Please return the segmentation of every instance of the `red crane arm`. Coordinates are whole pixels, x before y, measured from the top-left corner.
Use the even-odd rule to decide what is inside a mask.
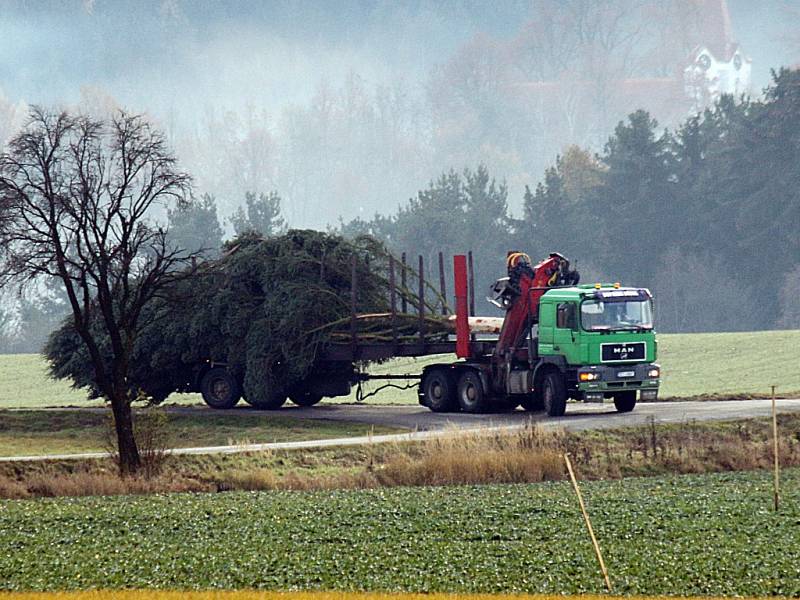
[[[507,311],[494,354],[498,357],[503,356],[509,349],[517,347],[522,343],[531,325],[538,322],[539,299],[546,292],[548,287],[577,280],[577,273],[569,271],[569,260],[555,252],[532,268],[528,256],[519,252],[508,252],[507,263],[509,277],[508,285],[502,294]]]

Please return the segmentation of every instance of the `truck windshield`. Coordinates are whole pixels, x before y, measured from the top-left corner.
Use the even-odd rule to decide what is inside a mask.
[[[590,331],[607,331],[653,329],[651,301],[647,299],[643,300],[632,300],[608,302],[600,300],[586,300],[581,305],[581,324],[584,329]]]

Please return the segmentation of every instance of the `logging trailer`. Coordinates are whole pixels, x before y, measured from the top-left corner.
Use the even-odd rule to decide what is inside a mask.
[[[478,413],[514,410],[521,405],[526,411],[544,411],[552,417],[564,415],[568,399],[598,403],[610,397],[619,412],[630,412],[639,399],[656,400],[660,381],[660,368],[656,361],[657,344],[653,323],[653,298],[647,289],[600,283],[579,285],[579,276],[564,256],[554,253],[534,266],[524,252],[509,252],[507,258],[508,274],[493,285],[491,302],[505,311],[505,317],[497,320],[497,335],[478,334],[473,330],[476,323],[472,254],[454,256],[455,315],[450,317],[456,333],[440,341],[431,341],[426,334],[426,302],[417,301],[418,337],[412,341],[400,337],[395,323],[399,313],[406,313],[405,296],[399,302],[395,282],[395,260],[389,258],[390,312],[385,315],[391,325],[391,340],[379,342],[359,338],[359,321],[366,316],[356,314],[357,285],[354,261],[351,285],[351,318],[349,340],[325,344],[309,376],[297,387],[256,408],[277,409],[289,398],[299,406],[312,406],[326,397],[345,396],[367,379],[417,379],[419,403],[436,412],[460,411]],[[241,384],[222,364],[208,363],[198,375],[198,386],[206,403],[213,408],[231,408],[242,397]],[[426,365],[419,375],[374,375],[361,371],[359,364],[399,357],[413,357],[454,354],[458,360]],[[419,257],[419,298],[425,298],[423,257]],[[446,297],[443,258],[439,253],[440,295]],[[400,272],[404,281],[406,272],[404,255]]]

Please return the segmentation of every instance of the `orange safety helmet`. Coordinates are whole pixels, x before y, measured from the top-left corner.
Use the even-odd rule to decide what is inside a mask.
[[[511,269],[521,264],[525,264],[531,267],[531,260],[529,256],[525,253],[517,251],[509,251],[507,255],[507,268]]]

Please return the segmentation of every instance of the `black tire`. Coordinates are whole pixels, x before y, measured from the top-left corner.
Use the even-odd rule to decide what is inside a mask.
[[[287,399],[287,396],[283,394],[274,394],[270,396],[262,398],[249,395],[245,397],[245,401],[254,408],[260,410],[275,410],[281,408],[285,403]]]
[[[563,377],[560,372],[552,371],[543,376],[541,388],[541,395],[544,409],[550,417],[559,417],[565,414],[567,399],[567,395]]]
[[[525,396],[521,404],[525,411],[530,412],[541,412],[545,410],[543,401],[541,395],[537,390]]]
[[[201,380],[200,387],[201,392],[204,402],[210,407],[216,409],[229,409],[236,405],[241,397],[241,387],[237,379],[224,368],[213,368],[206,373]]]
[[[427,371],[421,384],[424,395],[424,400],[425,404],[432,412],[451,412],[458,410],[458,402],[456,396],[456,391],[452,376],[447,370],[437,368]]]
[[[458,378],[457,395],[458,403],[462,411],[470,413],[479,413],[486,412],[488,408],[488,400],[479,374],[473,370],[469,369],[463,371]]]
[[[618,412],[625,413],[633,410],[637,402],[637,391],[625,391],[623,392],[618,392],[614,394],[614,404]]]
[[[310,407],[319,403],[324,396],[307,391],[306,391],[292,393],[289,398],[295,405],[303,407]]]

